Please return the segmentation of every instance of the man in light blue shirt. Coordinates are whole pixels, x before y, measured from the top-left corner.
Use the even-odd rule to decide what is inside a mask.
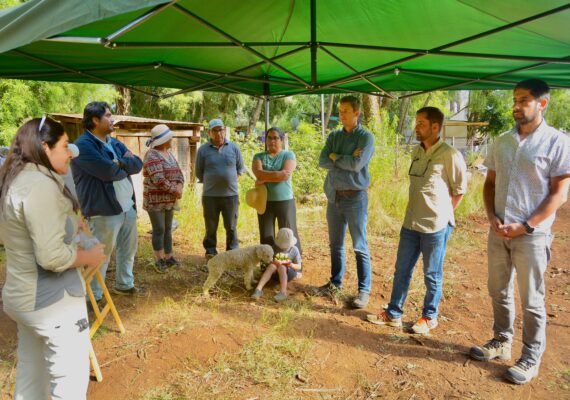
[[[366,232],[368,212],[368,196],[367,191],[370,184],[370,177],[368,166],[374,151],[374,136],[358,124],[360,113],[360,100],[353,96],[346,96],[340,99],[339,112],[343,128],[332,132],[328,137],[319,159],[319,165],[328,170],[324,188],[328,200],[327,211],[331,257],[331,277],[328,283],[316,289],[315,293],[319,295],[331,295],[340,290],[345,269],[344,241],[347,225],[352,237],[357,266],[358,282],[358,294],[351,304],[356,308],[364,308],[368,303],[371,287],[371,267]]]
[[[225,136],[225,127],[222,119],[214,119],[209,122],[209,141],[200,147],[197,153],[195,175],[203,185],[202,203],[206,229],[206,233],[203,242],[207,260],[217,254],[217,240],[216,236],[220,213],[222,214],[226,235],[226,251],[239,247],[237,232],[238,211],[239,207],[238,178],[245,171],[242,154],[238,146],[228,140]]]
[[[541,361],[546,345],[545,273],[550,256],[550,247],[552,240],[551,228],[557,211],[567,200],[570,183],[570,137],[547,125],[544,115],[550,100],[550,88],[543,80],[529,79],[518,83],[514,90],[512,111],[516,126],[498,137],[490,149],[485,162],[488,170],[483,192],[483,198],[490,226],[488,238],[488,289],[492,302],[494,320],[493,327],[493,338],[484,344],[472,347],[470,353],[472,358],[482,361],[497,359],[507,360],[511,358],[515,316],[514,282],[515,276],[518,283],[522,313],[522,350],[520,358],[506,371],[505,378],[517,384],[526,384],[538,375]]]

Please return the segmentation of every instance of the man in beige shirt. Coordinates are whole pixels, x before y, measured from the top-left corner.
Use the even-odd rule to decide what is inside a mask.
[[[467,183],[465,162],[461,154],[454,148],[441,140],[439,136],[443,124],[444,116],[440,110],[434,107],[424,107],[417,111],[415,131],[417,140],[422,142],[413,149],[409,175],[410,179],[409,200],[404,221],[401,230],[390,303],[386,310],[377,315],[368,315],[368,320],[374,324],[396,327],[402,327],[403,307],[406,299],[413,270],[421,253],[423,259],[426,290],[422,315],[411,329],[416,333],[426,333],[437,327],[438,307],[442,292],[443,264],[447,243],[455,223],[454,212],[466,191]]]

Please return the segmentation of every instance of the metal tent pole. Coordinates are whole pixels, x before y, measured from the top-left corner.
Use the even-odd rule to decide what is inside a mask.
[[[325,128],[326,130],[325,124],[325,120],[324,101],[324,94],[321,94],[321,127],[322,125],[321,133],[323,140],[325,136]]]
[[[269,96],[266,96],[264,97],[265,101],[265,131],[266,133],[269,128],[269,106],[270,100]]]

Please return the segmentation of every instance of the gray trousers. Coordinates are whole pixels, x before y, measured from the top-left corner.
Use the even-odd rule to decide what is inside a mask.
[[[514,333],[515,308],[514,299],[514,278],[516,274],[521,301],[523,328],[523,340],[522,357],[538,364],[545,349],[546,343],[546,320],[544,275],[550,256],[550,247],[553,236],[549,233],[540,233],[526,234],[509,240],[496,236],[494,232],[490,232],[488,239],[488,287],[492,302],[494,318],[493,330],[496,339],[506,339],[511,343]]]
[[[16,321],[18,329],[18,339],[16,381],[14,400],[44,400],[50,398],[54,400],[85,400],[89,381],[89,354],[90,344],[86,305],[84,296],[74,297],[64,292],[64,298],[49,306],[36,311],[24,312],[5,309],[9,317]]]

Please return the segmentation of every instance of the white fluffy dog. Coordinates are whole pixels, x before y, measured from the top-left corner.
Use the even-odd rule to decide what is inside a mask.
[[[272,261],[274,252],[271,246],[267,245],[258,245],[235,249],[217,255],[210,259],[207,264],[208,270],[208,277],[203,286],[203,295],[208,297],[210,288],[214,286],[225,270],[232,269],[240,269],[245,272],[244,279],[244,283],[247,290],[251,290],[252,286],[254,270],[255,266],[260,262],[269,263]]]

